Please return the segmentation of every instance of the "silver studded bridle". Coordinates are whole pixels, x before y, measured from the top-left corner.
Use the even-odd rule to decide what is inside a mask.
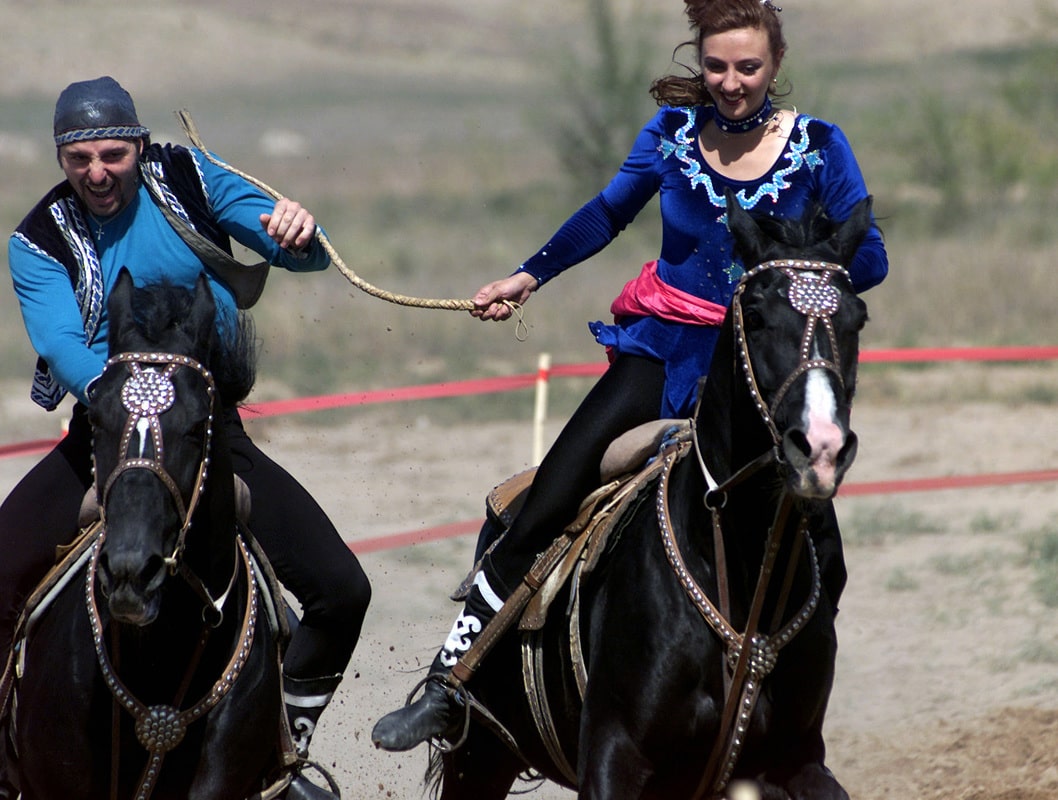
[[[106,370],[124,363],[130,375],[121,387],[121,402],[128,414],[119,443],[119,461],[98,492],[101,532],[93,547],[86,583],[86,599],[97,659],[104,680],[113,697],[115,739],[121,707],[134,718],[136,737],[150,755],[135,792],[135,800],[148,800],[154,791],[166,753],[180,744],[189,725],[209,712],[227,695],[241,674],[253,645],[258,615],[256,567],[243,537],[236,535],[237,553],[228,586],[215,598],[201,579],[186,564],[183,557],[188,531],[205,486],[209,463],[216,386],[211,372],[196,360],[180,354],[131,352],[112,356],[106,363]],[[184,688],[179,689],[172,705],[146,706],[127,689],[112,667],[104,640],[103,625],[95,594],[95,578],[106,532],[106,502],[118,476],[135,469],[145,469],[157,476],[171,496],[182,522],[174,549],[165,561],[171,574],[180,574],[203,602],[203,632],[189,662],[184,687],[197,668],[211,630],[219,626],[223,618],[223,608],[241,570],[247,575],[246,602],[237,642],[220,676],[205,695],[182,711]],[[165,449],[160,418],[177,400],[173,377],[179,369],[192,369],[204,379],[210,405],[195,482],[187,500],[165,466]],[[116,786],[119,752],[116,747],[112,755],[112,790]],[[140,455],[132,454],[133,436],[139,433]],[[145,456],[148,435],[153,451]]]
[[[154,352],[147,353],[132,352],[118,354],[107,360],[105,370],[122,363],[126,365],[130,375],[121,388],[121,401],[128,415],[119,444],[119,463],[107,477],[99,496],[100,513],[105,527],[107,498],[116,481],[123,473],[136,469],[145,469],[155,474],[167,489],[172,498],[182,522],[174,552],[165,560],[171,571],[175,570],[181,559],[191,521],[204,487],[208,469],[213,420],[212,410],[216,389],[212,373],[197,361],[187,356]],[[160,418],[175,402],[177,392],[172,377],[181,368],[193,369],[204,379],[210,402],[210,413],[207,423],[196,480],[189,498],[185,501],[180,489],[165,467],[165,451]],[[142,455],[130,455],[133,437],[138,432]],[[148,433],[153,451],[150,457],[142,456]]]
[[[844,379],[832,318],[840,307],[841,291],[832,285],[832,279],[838,275],[849,277],[844,267],[828,262],[796,259],[782,259],[764,262],[746,273],[734,294],[731,306],[738,353],[751,395],[776,444],[782,439],[774,423],[774,415],[779,405],[795,381],[809,370],[824,369],[834,374],[843,390]],[[769,405],[765,404],[758,386],[750,355],[744,327],[742,300],[748,279],[768,270],[780,270],[789,280],[788,299],[792,307],[804,316],[806,321],[801,343],[799,363],[783,382]],[[821,326],[828,337],[831,353],[830,358],[813,358],[812,349],[817,331]]]
[[[843,388],[844,380],[832,317],[839,309],[842,292],[831,284],[836,275],[848,276],[844,268],[829,262],[795,259],[765,261],[745,274],[732,297],[731,310],[738,358],[754,404],[773,441],[773,446],[720,484],[710,475],[700,451],[697,457],[708,487],[705,503],[711,513],[719,599],[715,605],[693,578],[677,542],[668,507],[668,485],[672,468],[687,450],[672,450],[667,454],[656,498],[656,507],[665,553],[684,591],[725,646],[729,671],[725,671],[726,695],[718,734],[694,798],[721,797],[744,745],[752,712],[765,678],[775,666],[780,649],[790,642],[812,618],[820,600],[821,586],[817,557],[804,514],[796,526],[796,538],[784,586],[784,596],[803,545],[807,549],[813,584],[809,596],[785,625],[780,618],[787,600],[780,601],[770,636],[760,630],[760,614],[775,571],[775,564],[793,509],[793,501],[784,490],[768,535],[762,564],[744,632],[737,632],[730,622],[730,604],[721,514],[729,490],[767,466],[779,462],[782,437],[773,419],[777,408],[795,381],[811,369],[824,369],[834,374]],[[793,308],[805,317],[798,363],[781,384],[770,404],[766,404],[759,389],[745,330],[742,302],[748,280],[768,270],[779,270],[790,280],[786,297]],[[830,358],[813,356],[813,343],[821,326],[829,339]],[[696,452],[700,446],[696,429],[691,437]],[[696,428],[697,409],[691,424]]]

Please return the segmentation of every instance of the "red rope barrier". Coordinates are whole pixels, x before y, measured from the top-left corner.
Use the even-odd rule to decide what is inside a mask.
[[[525,373],[514,375],[333,395],[254,403],[246,406],[247,413],[256,416],[273,416],[283,414],[312,412],[342,407],[514,391],[532,387],[539,378],[539,373]],[[1023,361],[1058,360],[1058,346],[1016,346],[1012,347],[936,348],[929,349],[909,348],[875,349],[861,353],[860,363],[908,363],[970,361]],[[602,374],[608,365],[604,362],[551,365],[550,375],[554,377],[596,377]]]
[[[539,372],[342,394],[263,402],[246,405],[245,410],[249,416],[263,417],[325,410],[352,406],[514,391],[532,387],[541,377]],[[1058,470],[1046,470],[867,482],[844,485],[839,493],[842,497],[1001,486],[1058,480]],[[877,349],[861,353],[861,363],[916,363],[946,361],[1029,361],[1058,359],[1058,346],[1027,346],[1023,347],[913,348]],[[436,527],[348,542],[349,547],[359,554],[420,544],[475,532],[480,528],[482,520],[471,520]],[[0,458],[26,456],[49,451],[60,439],[55,438],[0,445]],[[552,365],[549,375],[561,377],[595,377],[606,371],[606,362]]]
[[[36,454],[46,452],[52,449],[60,440],[58,437],[54,439],[41,439],[24,442],[5,445],[0,446],[0,458],[5,458]]]
[[[1011,346],[1007,347],[892,348],[864,351],[860,356],[860,363],[888,363],[901,362],[906,363],[968,361],[1030,361],[1058,359],[1058,346]]]
[[[260,402],[246,405],[243,409],[251,416],[272,416],[284,414],[318,411],[342,407],[394,402],[399,402],[512,391],[534,386],[537,377],[535,373],[509,376],[430,384],[352,393]]]
[[[369,538],[353,541],[347,543],[350,549],[357,554],[361,554],[427,543],[472,533],[478,533],[484,521],[484,518],[438,526],[431,528]]]
[[[838,494],[842,497],[898,493],[1001,486],[1017,484],[1054,481],[1058,479],[1058,469],[954,476],[855,483],[841,487]]]
[[[1058,470],[1043,470],[1035,472],[1017,472],[855,483],[843,486],[838,493],[840,497],[879,495],[951,489],[982,488],[1058,480]],[[477,519],[413,531],[347,542],[349,548],[357,555],[429,543],[467,534],[478,533],[484,520]]]

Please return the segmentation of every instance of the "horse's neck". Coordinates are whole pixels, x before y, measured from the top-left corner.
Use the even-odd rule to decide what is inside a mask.
[[[187,556],[189,566],[196,571],[212,594],[216,595],[224,591],[233,573],[237,556],[236,545],[236,510],[234,480],[231,460],[221,421],[216,419],[210,457],[210,471],[190,528]]]
[[[723,485],[741,470],[769,452],[773,445],[772,438],[750,393],[734,348],[733,336],[729,321],[720,335],[709,376],[702,387],[696,423],[699,450],[706,469],[715,484]],[[721,526],[730,556],[735,560],[758,565],[779,498],[776,488],[775,465],[769,464],[747,477],[738,477],[725,495]]]
[[[768,451],[771,445],[770,435],[747,389],[738,364],[731,358],[724,357],[729,351],[722,351],[718,344],[716,360],[701,390],[695,425],[699,448],[707,470],[718,483],[723,483],[744,466]]]

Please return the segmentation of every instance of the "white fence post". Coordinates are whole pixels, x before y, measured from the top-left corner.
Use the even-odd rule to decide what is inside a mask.
[[[540,353],[538,360],[538,367],[535,391],[535,403],[533,425],[533,438],[532,465],[538,465],[543,457],[544,425],[547,415],[548,391],[551,366],[551,357],[549,353]]]

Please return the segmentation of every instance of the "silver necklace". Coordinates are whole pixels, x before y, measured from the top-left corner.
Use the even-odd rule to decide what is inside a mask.
[[[101,219],[89,212],[89,217],[95,228],[95,236],[97,240],[102,239],[104,234],[104,228],[111,223],[117,218],[117,214],[105,219]]]

